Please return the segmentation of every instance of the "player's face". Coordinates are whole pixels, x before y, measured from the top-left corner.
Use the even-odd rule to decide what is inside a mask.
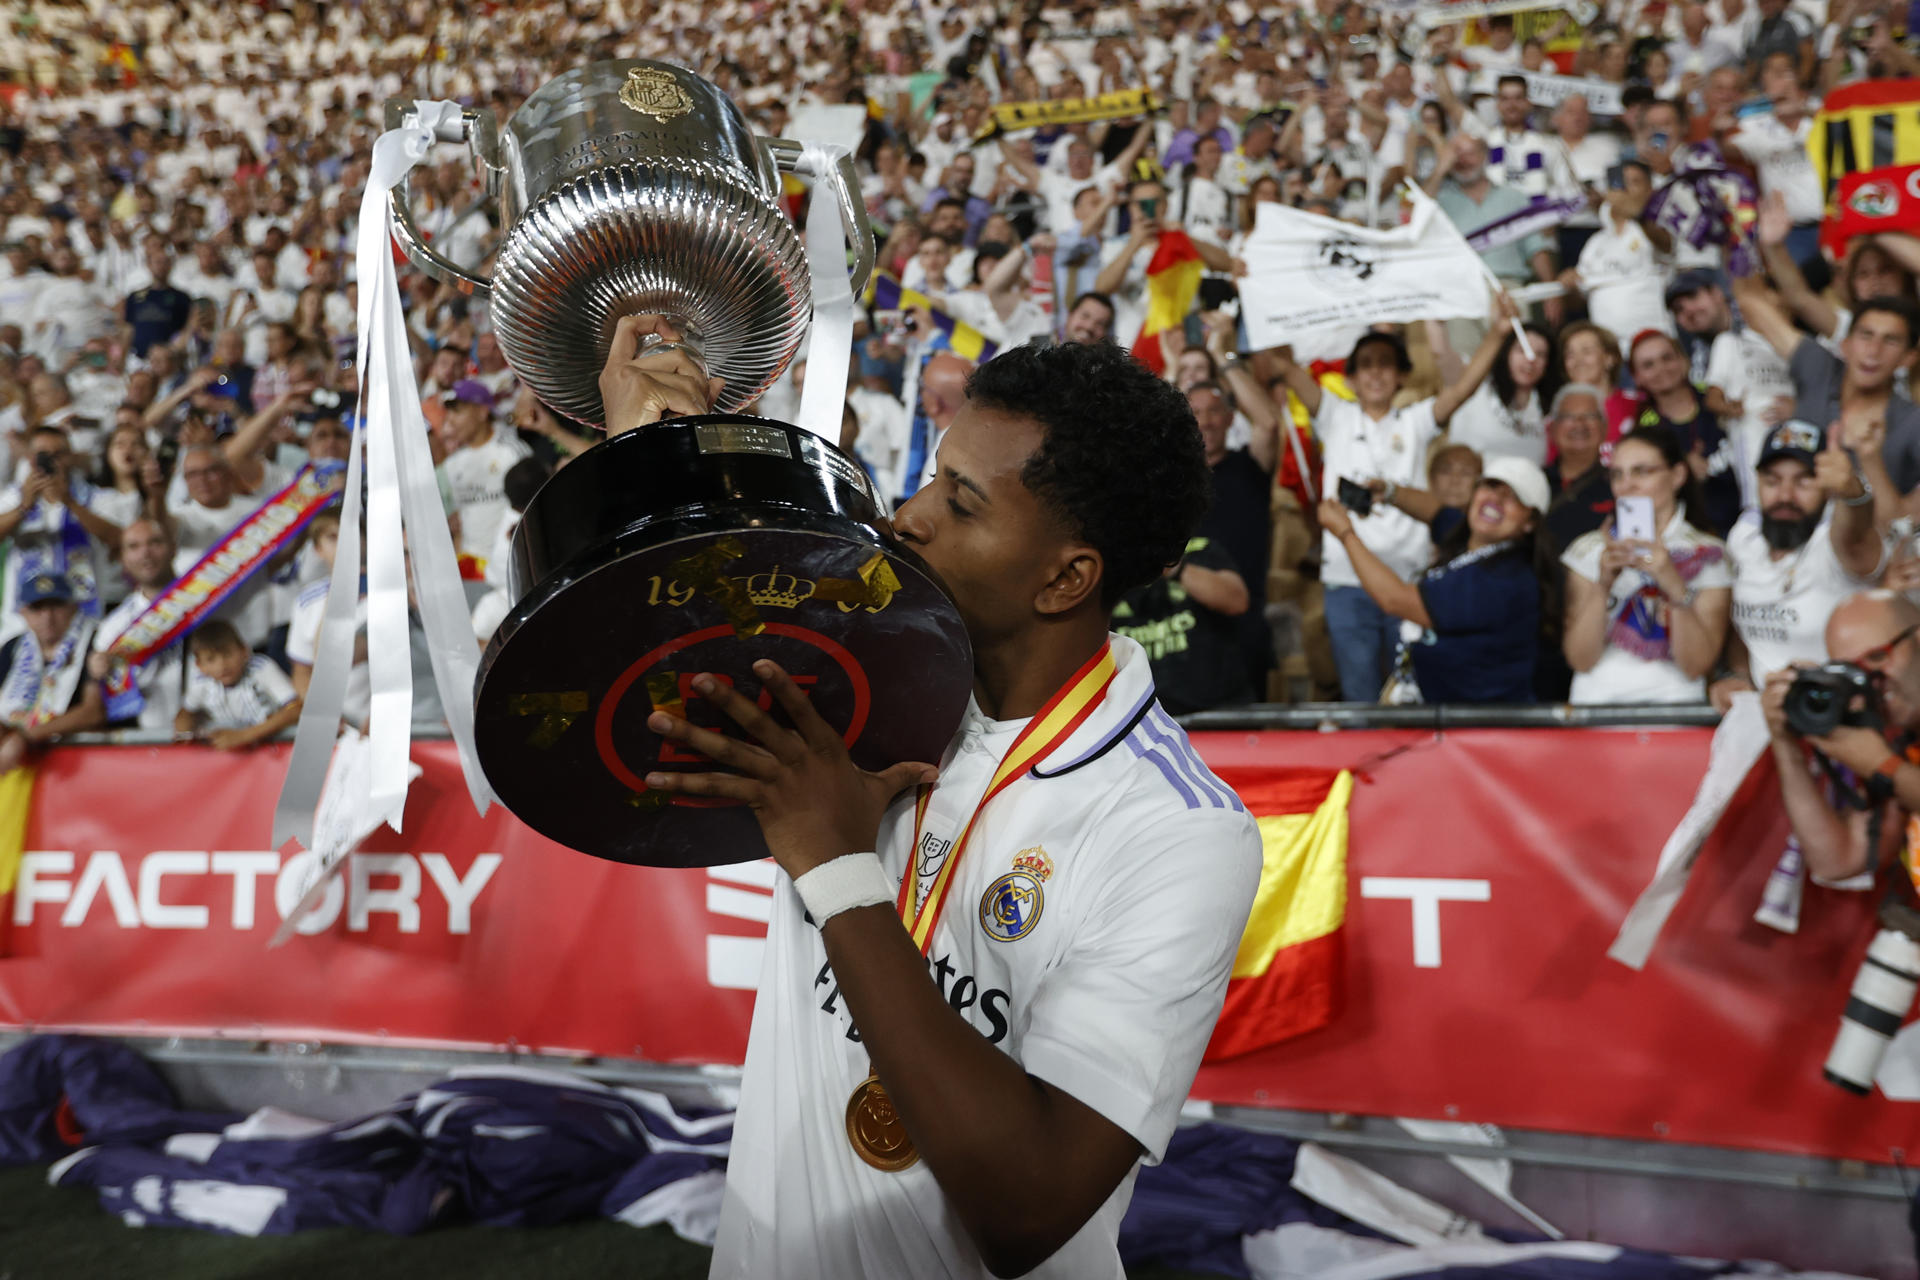
[[[897,510],[893,524],[900,537],[926,560],[950,590],[976,647],[1013,636],[1032,623],[1040,596],[1056,576],[1073,543],[1021,478],[1021,469],[1043,441],[1042,427],[1027,417],[969,402],[960,410],[939,444],[937,476]]]

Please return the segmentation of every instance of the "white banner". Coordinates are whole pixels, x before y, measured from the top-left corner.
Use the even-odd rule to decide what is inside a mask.
[[[1332,326],[1485,316],[1490,301],[1481,261],[1436,203],[1416,192],[1412,218],[1405,226],[1384,230],[1368,229],[1268,202],[1258,206],[1256,226],[1243,251],[1249,273],[1238,281],[1242,310],[1253,350],[1288,344],[1303,333]]]
[[[1623,114],[1622,87],[1599,79],[1532,72],[1516,69],[1506,69],[1497,71],[1485,71],[1475,77],[1474,92],[1491,95],[1496,92],[1498,80],[1516,74],[1526,80],[1529,101],[1536,106],[1553,109],[1569,97],[1584,97],[1590,110],[1594,115],[1617,116]]]
[[[1442,3],[1429,3],[1416,5],[1410,21],[1416,28],[1426,30],[1492,16],[1544,9],[1563,9],[1582,27],[1589,25],[1599,16],[1599,6],[1591,0],[1448,0]]]

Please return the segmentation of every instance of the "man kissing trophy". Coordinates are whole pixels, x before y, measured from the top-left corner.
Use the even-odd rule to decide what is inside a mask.
[[[751,135],[738,109],[710,83],[673,64],[623,59],[570,70],[533,94],[502,128],[487,111],[442,112],[430,125],[441,140],[464,139],[484,172],[505,229],[491,277],[480,277],[441,257],[417,232],[402,183],[393,192],[393,232],[411,261],[438,280],[486,296],[503,354],[528,391],[554,410],[608,435],[555,474],[528,504],[514,538],[509,589],[516,602],[480,660],[472,737],[488,784],[515,815],[554,841],[604,858],[660,866],[707,866],[765,856],[767,846],[746,808],[648,790],[649,769],[700,770],[706,762],[646,727],[659,711],[717,729],[732,727],[699,696],[693,677],[706,672],[781,716],[751,665],[768,658],[789,673],[864,769],[938,758],[967,704],[972,658],[961,620],[942,584],[893,534],[864,468],[836,447],[845,374],[819,359],[851,333],[851,298],[833,272],[845,270],[843,230],[853,243],[852,291],[865,287],[875,246],[851,162],[844,154]],[[742,414],[792,361],[813,317],[812,391],[831,392],[809,429]],[[718,386],[713,412],[670,418],[679,405],[626,403],[606,381],[622,361]],[[777,202],[783,173],[816,179],[806,244]],[[432,104],[388,101],[388,129],[419,125]]]

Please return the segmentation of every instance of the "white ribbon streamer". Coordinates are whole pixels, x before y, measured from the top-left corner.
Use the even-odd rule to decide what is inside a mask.
[[[338,843],[338,833],[387,823],[400,830],[408,784],[417,772],[410,760],[412,690],[407,593],[407,550],[411,548],[418,606],[443,704],[474,804],[483,814],[494,798],[479,767],[473,741],[472,693],[478,660],[450,534],[438,494],[407,339],[390,239],[391,191],[428,152],[436,137],[455,141],[462,132],[458,103],[416,103],[416,123],[378,138],[359,216],[356,264],[359,287],[358,343],[363,431],[352,434],[338,551],[318,642],[315,667],[274,821],[275,848],[292,839],[319,854],[322,867],[338,866],[348,849],[316,849],[315,817],[340,727],[359,596],[362,456],[367,474],[368,648],[372,692],[366,789],[339,798],[344,818],[329,825],[327,844]]]
[[[367,636],[370,691],[367,817],[400,830],[409,775],[412,674],[402,509],[395,435],[412,427],[401,400],[403,389],[393,374],[396,359],[410,368],[393,259],[382,243],[369,244],[368,227],[377,241],[384,241],[385,220],[363,210],[359,266],[362,296],[372,295],[371,361],[362,366],[367,429]],[[405,390],[418,416],[418,392],[409,376]],[[364,261],[369,249],[380,257],[376,265]]]
[[[804,235],[814,304],[806,376],[796,425],[837,445],[841,436],[856,309],[848,272],[846,230],[841,217],[839,158],[847,153],[840,148],[810,143],[803,145],[799,169],[813,177],[813,191]],[[860,199],[858,191],[846,193],[849,199]]]
[[[1712,740],[1708,766],[1691,805],[1662,847],[1653,878],[1629,911],[1607,953],[1610,958],[1638,971],[1644,968],[1664,924],[1680,900],[1700,850],[1724,814],[1750,771],[1765,753],[1770,738],[1758,693],[1736,693]]]

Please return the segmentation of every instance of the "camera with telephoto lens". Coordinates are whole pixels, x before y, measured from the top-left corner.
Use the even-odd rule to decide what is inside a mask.
[[[1858,1096],[1869,1094],[1888,1049],[1913,1007],[1920,980],[1920,913],[1909,904],[1889,899],[1879,910],[1879,928],[1854,978],[1838,1032],[1823,1068],[1824,1079]]]
[[[1802,737],[1823,737],[1844,726],[1882,729],[1878,697],[1871,674],[1859,666],[1844,662],[1830,662],[1803,670],[1795,677],[1784,699],[1785,718],[1790,730]],[[1862,701],[1859,707],[1852,705],[1857,698]]]

